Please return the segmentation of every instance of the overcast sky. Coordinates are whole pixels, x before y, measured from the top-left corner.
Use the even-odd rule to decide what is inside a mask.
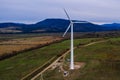
[[[120,0],[0,0],[0,23],[3,22],[11,22],[28,23],[35,23],[39,21],[43,20],[47,18],[65,18],[66,20],[66,16],[62,8],[66,8],[69,14],[72,19],[88,21],[98,23],[120,23]]]

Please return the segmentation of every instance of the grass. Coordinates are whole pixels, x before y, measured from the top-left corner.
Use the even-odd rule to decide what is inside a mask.
[[[44,36],[40,37],[32,37],[26,38],[14,39],[6,41],[4,41],[0,42],[0,56],[6,56],[4,55],[14,54],[14,52],[17,52],[28,49],[39,46],[40,45],[42,45],[53,42],[54,41],[62,39],[61,38],[49,36]]]
[[[0,41],[5,41],[13,39],[17,39],[26,38],[34,37],[43,36],[50,36],[61,37],[63,33],[28,33],[30,34],[26,33],[27,34],[24,33],[22,34],[0,34]]]
[[[89,46],[83,49],[84,48],[80,49],[77,49],[76,52],[76,56],[79,56],[79,58],[76,57],[76,61],[83,61],[87,63],[86,67],[82,70],[81,71],[80,76],[82,77],[79,77],[75,80],[120,80],[120,71],[119,73],[120,69],[120,48],[119,44],[120,46],[119,40],[120,42],[120,38],[115,38],[111,39],[107,42],[97,44]]]
[[[47,61],[53,57],[57,55],[62,53],[63,52],[67,49],[69,48],[70,42],[68,39],[67,41],[65,41],[58,43],[54,44],[38,49],[26,52],[26,53],[19,54],[15,56],[8,59],[7,59],[0,61],[0,80],[17,80],[21,78],[29,73],[38,67],[41,66]],[[93,40],[98,40],[96,39],[77,39],[76,41],[75,39],[75,44],[74,44],[75,46],[79,44],[79,43],[84,44],[92,41]]]
[[[119,47],[120,43],[120,38],[110,38],[108,41],[104,42],[91,45],[90,46],[77,48],[75,51],[75,61],[78,62],[85,62],[86,64],[86,66],[84,68],[77,70],[72,71],[74,72],[70,72],[70,76],[66,77],[68,78],[63,77],[63,73],[58,72],[58,69],[51,71],[46,72],[42,75],[45,75],[43,76],[45,80],[120,80],[120,45]],[[55,71],[55,75],[54,73]]]
[[[47,61],[54,56],[60,53],[61,53],[62,50],[66,49],[65,45],[61,45],[59,42],[58,44],[54,44],[46,47],[44,47],[40,49],[35,50],[27,52],[28,53],[23,53],[9,59],[3,60],[4,61],[0,61],[0,70],[1,78],[2,80],[6,80],[6,78],[9,80],[9,78],[11,78],[10,80],[14,80],[19,79],[27,74],[33,70]],[[57,47],[57,45],[60,45],[64,47]],[[12,71],[12,75],[11,73]]]

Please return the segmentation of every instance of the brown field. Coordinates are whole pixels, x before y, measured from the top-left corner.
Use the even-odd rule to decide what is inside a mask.
[[[4,41],[0,42],[0,56],[4,55],[13,54],[15,53],[13,52],[16,52],[24,50],[35,47],[41,45],[42,45],[53,42],[57,40],[60,40],[62,38],[50,36],[43,36],[41,37],[35,37],[25,38],[17,39],[13,39],[6,41]]]

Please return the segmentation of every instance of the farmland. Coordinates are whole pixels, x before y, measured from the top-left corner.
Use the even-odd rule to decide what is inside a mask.
[[[63,77],[63,72],[59,72],[57,68],[54,70],[49,70],[49,71],[44,73],[43,76],[44,79],[47,80],[120,80],[120,50],[120,38],[111,38],[106,41],[101,43],[98,43],[84,47],[80,47],[75,49],[75,54],[74,59],[75,57],[75,62],[84,62],[86,65],[82,68],[72,71],[71,71],[67,68],[64,69],[68,71],[69,71],[69,76],[65,77]],[[39,77],[38,79],[40,79]]]
[[[58,40],[60,40],[62,39],[58,37],[48,36],[41,36],[37,37],[32,37],[24,38],[14,39],[10,39],[6,41],[1,41],[0,44],[0,57],[9,55],[14,54],[20,51],[23,51],[29,49],[35,48],[45,44],[48,44]]]
[[[10,58],[0,61],[0,79],[3,80],[16,80],[20,79],[29,73],[37,68],[37,67],[42,66],[42,65],[53,57],[57,55],[62,53],[63,52],[67,49],[69,48],[70,42],[71,41],[67,40],[59,43],[55,43],[48,46],[46,46],[42,48],[37,49],[22,53],[23,54],[19,54]],[[76,38],[75,43],[74,45],[76,46],[80,44],[85,44],[89,43],[93,41],[100,40],[96,38],[87,38],[85,39],[77,39]]]

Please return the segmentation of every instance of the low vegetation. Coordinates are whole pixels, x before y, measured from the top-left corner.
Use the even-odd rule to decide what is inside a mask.
[[[53,57],[54,57],[64,52],[65,51],[67,50],[65,49],[69,49],[70,42],[71,41],[67,40],[59,43],[55,43],[48,46],[46,46],[42,48],[37,49],[22,53],[23,54],[19,54],[10,58],[0,61],[0,79],[3,80],[18,80],[20,79],[29,73],[34,70],[38,67],[42,66],[44,64]],[[75,46],[83,44],[86,44],[92,42],[96,40],[100,40],[99,39],[93,38],[88,38],[86,39],[77,39],[75,40],[75,44],[74,44]]]
[[[69,76],[67,77],[63,77],[63,73],[59,72],[58,69],[56,69],[52,71],[51,70],[47,72],[46,71],[43,75],[43,78],[46,80],[120,80],[120,38],[111,38],[106,41],[107,42],[98,43],[84,47],[80,47],[75,50],[75,55],[74,57],[76,62],[82,62],[86,63],[86,66],[85,67],[78,70],[71,71],[69,72]]]
[[[4,41],[0,42],[0,59],[10,56],[17,54],[19,52],[23,52],[27,50],[33,49],[47,44],[60,40],[62,39],[58,37],[47,36],[43,36],[41,37],[35,37],[25,38],[15,39],[11,39],[7,41]]]

